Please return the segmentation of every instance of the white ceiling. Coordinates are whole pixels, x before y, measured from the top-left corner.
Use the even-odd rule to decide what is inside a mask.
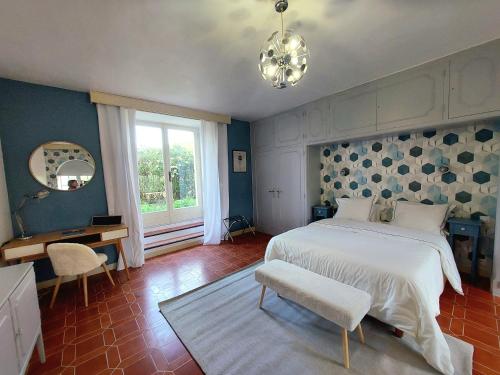
[[[307,41],[311,54],[309,70],[297,87],[277,91],[261,78],[257,67],[259,50],[264,40],[279,27],[279,17],[274,11],[272,0],[0,0],[0,76],[15,79],[84,91],[92,89],[228,114],[240,119],[251,120],[262,118],[403,69],[500,37],[500,0],[289,0],[289,9],[285,14],[285,23],[301,33]]]

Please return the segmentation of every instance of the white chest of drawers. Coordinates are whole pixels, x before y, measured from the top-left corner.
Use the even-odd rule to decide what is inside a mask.
[[[0,268],[0,362],[1,366],[0,371],[1,375],[9,375],[24,374],[36,343],[41,361],[45,363],[45,357],[41,326],[40,314],[33,267],[33,262]]]

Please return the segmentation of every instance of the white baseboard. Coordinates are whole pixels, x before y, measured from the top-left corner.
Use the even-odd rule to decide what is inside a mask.
[[[179,242],[172,244],[157,247],[150,250],[145,251],[145,259],[148,259],[159,256],[169,253],[178,251],[187,248],[203,244],[203,237],[198,237],[196,238],[190,239]]]
[[[159,256],[173,252],[179,251],[190,247],[197,246],[203,244],[203,237],[199,237],[197,238],[191,239],[168,245],[162,246],[149,250],[145,252],[145,259],[149,259],[154,257]],[[243,228],[242,230],[232,231],[231,234],[234,237],[238,236],[244,233]],[[250,233],[247,228],[245,232]],[[254,231],[255,231],[255,227],[251,227]]]
[[[191,239],[172,244],[159,247],[145,252],[145,259],[149,259],[155,257],[185,249],[190,247],[197,246],[203,244],[203,237],[199,237],[197,238]],[[37,283],[37,288],[38,290],[50,287],[55,285],[57,278],[48,280]],[[99,274],[104,272],[101,267],[89,272],[88,276],[92,275]],[[70,282],[76,280],[76,276],[69,276],[63,278],[62,283]],[[241,235],[244,231],[243,229],[235,231],[232,231],[231,234],[234,237]],[[118,263],[115,263],[107,265],[110,270],[116,269]],[[246,232],[250,233],[247,228]],[[254,227],[251,228],[255,231]]]

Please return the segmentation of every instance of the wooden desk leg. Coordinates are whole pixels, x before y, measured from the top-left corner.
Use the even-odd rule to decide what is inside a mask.
[[[121,255],[124,265],[127,276],[127,278],[130,282],[130,276],[127,263],[122,244],[121,239],[118,239],[116,243],[116,245],[119,255]]]

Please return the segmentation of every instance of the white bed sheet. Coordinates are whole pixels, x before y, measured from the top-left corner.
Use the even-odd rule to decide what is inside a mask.
[[[280,259],[363,290],[372,295],[372,305],[369,315],[394,326],[415,337],[424,357],[430,365],[446,374],[454,374],[449,348],[435,317],[439,314],[439,298],[443,290],[446,277],[457,292],[463,295],[460,277],[454,260],[452,251],[444,236],[428,232],[413,230],[381,223],[365,222],[332,218],[319,221],[287,232],[272,238],[267,247],[265,260]]]

